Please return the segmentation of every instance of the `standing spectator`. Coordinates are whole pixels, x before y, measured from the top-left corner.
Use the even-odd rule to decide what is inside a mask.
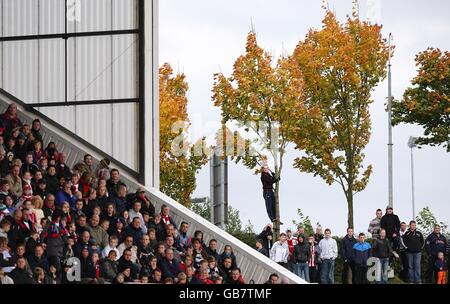
[[[401,222],[400,226],[399,237],[399,255],[401,263],[401,270],[399,273],[399,277],[402,281],[407,282],[408,278],[408,271],[409,273],[408,266],[408,262],[406,250],[406,247],[404,243],[403,238],[404,235],[407,231],[407,225],[405,222]]]
[[[320,284],[334,284],[334,274],[335,260],[338,255],[338,250],[337,243],[331,236],[331,230],[327,228],[325,231],[325,237],[319,242],[320,258],[322,261],[322,265],[320,271]]]
[[[42,142],[40,141],[35,141],[33,144],[34,148],[32,151],[33,161],[35,164],[39,164],[41,160],[41,159],[45,158],[44,152],[42,149]]]
[[[341,244],[341,256],[343,261],[342,280],[342,284],[351,284],[355,278],[354,273],[353,256],[354,250],[353,248],[357,241],[354,236],[353,228],[349,227],[347,230],[347,235],[342,239]]]
[[[438,252],[434,265],[435,273],[436,278],[437,276],[437,284],[446,284],[448,266],[445,260],[445,257],[443,252]]]
[[[164,224],[166,227],[170,224],[172,224],[175,228],[176,224],[175,222],[170,216],[170,208],[166,205],[163,204],[161,207],[161,220]],[[204,245],[203,242],[203,238],[200,240],[202,241],[202,245]]]
[[[271,222],[275,222],[276,218],[275,197],[273,188],[273,184],[274,184],[280,181],[280,177],[276,177],[274,173],[270,171],[269,167],[266,165],[262,167],[261,180],[263,187],[263,196],[265,201],[267,214]]]
[[[385,215],[381,218],[380,223],[380,228],[382,228],[386,230],[387,239],[394,245],[392,246],[394,251],[398,250],[398,243],[397,238],[399,234],[400,226],[400,221],[398,217],[398,216],[393,213],[393,209],[391,206],[387,206]]]
[[[70,169],[66,164],[67,155],[65,152],[61,152],[59,155],[59,157],[58,162],[57,162],[55,167],[56,171],[56,175],[58,178],[63,177],[66,179],[68,179],[70,178],[72,173]]]
[[[292,272],[295,272],[295,269],[293,257],[294,248],[298,241],[298,238],[293,236],[292,232],[289,228],[286,232],[287,236],[287,241],[289,249],[288,265],[288,269]]]
[[[267,251],[263,246],[263,241],[260,239],[259,238],[256,242],[255,247],[256,245],[256,250],[260,253],[266,256],[266,257],[268,256],[268,252]]]
[[[424,245],[424,239],[421,232],[416,229],[416,221],[410,221],[410,227],[403,237],[403,240],[407,248],[407,251],[409,275],[408,278],[411,283],[421,283],[421,251]]]
[[[368,284],[367,277],[367,261],[371,256],[371,245],[365,241],[365,236],[364,232],[359,234],[358,242],[354,244],[353,248],[354,252],[353,254],[354,272],[354,280],[355,284]]]
[[[134,217],[130,225],[126,227],[125,231],[126,235],[128,235],[133,237],[133,245],[139,245],[140,241],[144,234],[144,233],[141,227],[142,227],[140,218],[138,217]]]
[[[37,164],[33,162],[33,156],[31,152],[28,152],[26,155],[24,164],[22,166],[20,171],[22,176],[25,174],[23,173],[27,171],[29,172],[34,176],[37,170],[38,172],[39,168]]]
[[[320,225],[318,225],[316,229],[316,231],[314,235],[316,243],[320,243],[320,242],[324,237],[323,231],[322,230],[322,226]]]
[[[44,250],[43,245],[39,244],[35,246],[34,254],[29,256],[28,259],[28,263],[30,267],[31,270],[33,271],[38,267],[42,268],[43,270],[48,271],[49,269],[49,263],[47,259],[44,255]]]
[[[240,284],[245,284],[245,282],[241,274],[241,270],[240,269],[236,267],[231,270],[231,276],[228,277],[228,279],[227,283],[230,284],[237,284],[242,285]]]
[[[320,261],[320,255],[319,248],[316,243],[313,234],[312,234],[308,236],[309,250],[310,251],[308,264],[309,268],[309,274],[310,282],[313,283],[318,283],[318,264]]]
[[[50,225],[45,231],[42,236],[42,240],[46,245],[47,257],[50,258],[54,257],[59,260],[63,259],[65,247],[67,243],[67,230],[61,222],[61,212],[58,210],[52,213],[52,220]]]
[[[155,208],[153,204],[151,203],[150,199],[146,196],[144,187],[139,186],[136,191],[134,199],[141,202],[141,212],[146,212],[148,213],[150,217],[154,217],[155,213]]]
[[[303,236],[298,236],[298,241],[293,250],[293,261],[295,264],[295,274],[301,278],[308,282],[310,282],[309,275],[309,264],[308,266],[310,251],[309,244],[303,238]]]
[[[287,269],[287,265],[289,254],[289,248],[286,239],[287,239],[287,235],[285,233],[281,233],[280,237],[278,241],[274,243],[270,251],[270,258],[274,261]]]
[[[58,160],[58,151],[54,142],[49,142],[47,146],[44,151],[45,158],[49,160],[52,159],[56,161]]]
[[[372,220],[370,221],[368,231],[372,236],[372,239],[374,239],[378,238],[381,227],[380,226],[381,219],[383,215],[381,209],[377,209],[376,212],[376,217]]]
[[[97,171],[96,174],[97,179],[100,180],[100,179],[107,180],[110,178],[110,170],[109,166],[110,164],[110,160],[105,158],[101,160]]]
[[[118,264],[117,260],[118,260],[117,252],[113,250],[110,250],[106,258],[101,265],[101,267],[102,277],[109,282],[112,282],[117,275],[118,271]]]
[[[386,236],[386,232],[384,229],[380,229],[379,237],[373,240],[373,256],[378,258],[378,263],[377,267],[381,270],[379,271],[380,277],[377,277],[377,284],[387,284],[388,282],[389,261],[392,254],[392,250],[391,243],[387,240]]]
[[[260,234],[259,237],[263,242],[263,246],[266,251],[268,254],[267,253],[268,258],[273,245],[273,237],[272,224],[268,224],[263,230]]]
[[[441,234],[441,227],[438,223],[434,225],[434,230],[426,239],[425,243],[425,247],[428,257],[427,264],[427,268],[425,276],[426,283],[432,283],[434,279],[432,278],[436,259],[439,252],[444,253],[446,252],[447,240],[444,235]],[[437,277],[434,278],[437,279]]]

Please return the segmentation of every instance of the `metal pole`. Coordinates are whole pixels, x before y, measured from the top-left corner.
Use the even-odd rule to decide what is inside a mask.
[[[393,149],[392,128],[392,86],[391,63],[391,55],[392,57],[391,49],[391,45],[392,35],[390,32],[389,37],[389,51],[388,74],[388,189],[389,187],[388,196],[388,205],[393,207]]]
[[[412,210],[413,218],[411,219],[415,220],[416,217],[415,212],[415,194],[414,177],[414,155],[413,151],[414,147],[411,147],[411,173],[412,191]]]

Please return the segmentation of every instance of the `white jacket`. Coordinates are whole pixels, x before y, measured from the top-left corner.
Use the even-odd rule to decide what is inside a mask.
[[[270,251],[270,258],[274,261],[278,263],[282,262],[283,263],[287,263],[287,261],[289,254],[288,242],[282,243],[278,241],[273,244],[273,245]]]

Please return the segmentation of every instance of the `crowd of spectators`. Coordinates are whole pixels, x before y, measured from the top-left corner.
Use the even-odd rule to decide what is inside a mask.
[[[171,216],[169,206],[163,205],[157,211],[142,187],[131,193],[122,179],[118,169],[111,168],[108,159],[104,159],[96,166],[91,155],[85,155],[84,159],[70,168],[67,164],[67,154],[59,151],[55,142],[43,143],[40,119],[35,119],[30,126],[19,119],[16,105],[12,103],[0,117],[0,284],[49,284],[74,283],[73,261],[79,261],[80,282],[97,284],[106,283],[120,284],[125,283],[230,284],[244,284],[243,278],[231,246],[225,244],[223,252],[218,252],[218,242],[212,239],[205,245],[202,231],[195,231],[194,235],[189,235],[189,222],[175,223]]]
[[[295,233],[289,230],[281,234],[277,242],[273,238],[272,224],[268,224],[260,234],[255,249],[308,282],[323,284],[335,284],[335,264],[338,256],[342,262],[342,272],[341,283],[346,284],[366,284],[373,282],[380,284],[387,284],[389,280],[389,272],[395,259],[399,260],[400,270],[397,274],[399,279],[407,283],[421,284],[423,280],[426,283],[448,284],[447,275],[450,256],[450,245],[439,224],[435,224],[431,233],[425,238],[417,228],[417,223],[413,220],[409,222],[409,228],[406,222],[401,222],[399,218],[393,211],[392,207],[388,206],[384,215],[381,209],[376,209],[376,216],[369,224],[368,231],[371,238],[370,242],[366,240],[366,233],[360,233],[355,236],[354,229],[349,227],[345,236],[338,242],[332,237],[330,228],[323,231],[322,226],[318,226],[315,233],[306,235],[304,227],[300,225]],[[422,251],[426,254],[426,267],[422,276]],[[375,271],[369,271],[369,268],[374,266]]]

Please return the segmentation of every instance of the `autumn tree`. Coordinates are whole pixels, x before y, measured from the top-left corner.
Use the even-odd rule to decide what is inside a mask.
[[[354,195],[365,189],[372,171],[372,165],[363,166],[365,155],[363,151],[369,141],[371,133],[371,124],[369,106],[372,102],[371,92],[386,75],[386,66],[389,55],[387,41],[382,37],[381,26],[361,21],[356,13],[349,16],[344,24],[340,23],[332,12],[327,11],[321,29],[309,31],[305,39],[298,44],[292,56],[304,80],[304,91],[306,95],[308,107],[314,107],[321,117],[299,121],[302,131],[292,134],[291,140],[295,142],[296,148],[304,151],[304,155],[295,159],[294,166],[305,172],[311,173],[322,178],[330,185],[338,183],[344,192],[348,207],[348,226],[353,227],[353,211]]]
[[[425,51],[420,53],[416,56],[416,64],[418,67],[418,74],[412,81],[412,86],[405,91],[401,101],[394,101],[393,106],[393,124],[397,125],[401,123],[421,125],[424,129],[424,136],[420,137],[415,143],[419,145],[432,145],[430,146],[443,145],[450,153],[450,52],[443,52],[438,49],[429,48]]]
[[[234,63],[232,75],[227,77],[220,73],[214,75],[213,99],[215,106],[220,107],[222,112],[223,123],[234,123],[248,131],[253,135],[251,145],[260,153],[245,153],[235,158],[236,162],[242,161],[244,165],[258,173],[262,165],[269,161],[273,162],[272,169],[276,177],[280,177],[283,169],[283,161],[289,141],[288,137],[292,131],[291,118],[295,115],[302,115],[306,110],[303,104],[303,85],[301,77],[292,77],[298,70],[288,68],[291,63],[287,58],[282,57],[275,64],[272,56],[257,44],[256,34],[252,31],[248,34],[245,54],[239,57]],[[276,182],[274,191],[276,210],[276,220],[274,224],[274,232],[279,234],[280,224],[280,211],[279,200],[280,183]]]
[[[207,161],[207,157],[202,147],[205,140],[201,139],[194,144],[189,143],[186,133],[189,126],[189,121],[187,111],[187,106],[188,100],[186,96],[188,89],[188,85],[184,74],[173,75],[173,71],[170,65],[166,63],[159,70],[160,119],[160,190],[173,199],[186,206],[190,205],[190,197],[196,187],[196,174]]]

